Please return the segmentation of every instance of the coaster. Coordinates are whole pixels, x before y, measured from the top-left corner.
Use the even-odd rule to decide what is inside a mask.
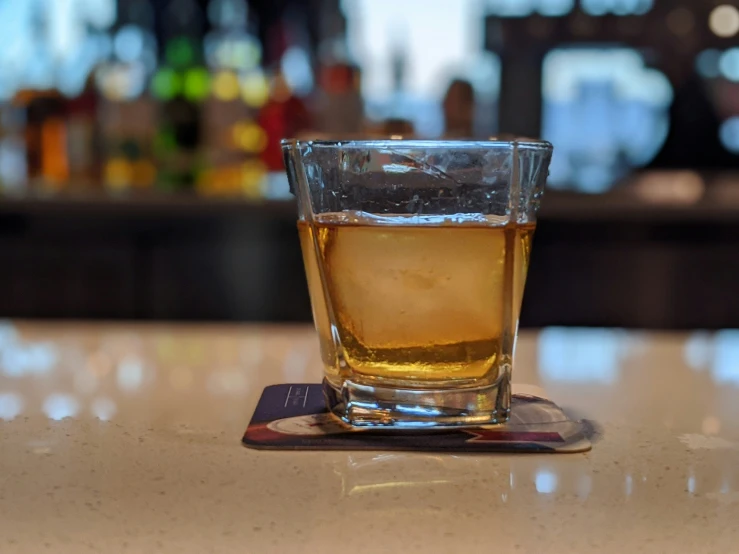
[[[419,430],[379,428],[352,428],[329,413],[325,405],[321,384],[281,384],[265,387],[242,441],[248,448],[279,450],[388,450],[450,452],[566,453],[585,452],[592,448],[587,431],[592,427],[584,420],[576,421],[568,417],[560,407],[544,397],[523,392],[527,387],[514,385],[510,421],[502,425],[465,428],[425,429]]]

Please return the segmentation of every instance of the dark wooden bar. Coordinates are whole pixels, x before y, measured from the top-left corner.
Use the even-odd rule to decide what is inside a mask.
[[[295,223],[295,205],[289,201],[250,202],[245,200],[215,201],[184,197],[132,197],[85,196],[56,198],[26,197],[0,200],[0,317],[76,318],[162,320],[309,321],[310,310]],[[609,194],[593,196],[549,191],[541,212],[522,315],[522,326],[569,325],[599,325],[656,328],[704,328],[739,327],[739,296],[730,293],[739,290],[739,206],[707,196],[694,204],[646,203],[623,188]]]

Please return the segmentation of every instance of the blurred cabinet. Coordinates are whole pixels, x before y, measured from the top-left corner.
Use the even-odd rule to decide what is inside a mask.
[[[0,219],[0,317],[136,319],[302,321],[310,318],[310,308],[292,207],[276,211],[261,206],[210,208],[194,204],[183,210],[165,206],[149,207],[106,205],[68,205],[63,208],[20,203],[14,206],[2,205]]]
[[[0,315],[13,317],[114,318],[132,319],[136,317],[135,251],[129,244],[82,244],[70,241],[11,239],[3,237],[0,243]]]
[[[310,321],[311,313],[295,222],[295,208],[290,202],[206,202],[194,199],[186,202],[94,202],[0,201],[0,317],[168,320]],[[618,209],[605,197],[585,197],[577,202],[550,192],[537,229],[521,319],[521,326],[582,325],[651,328],[739,328],[739,297],[734,294],[739,275],[739,219],[730,213],[696,216],[695,211],[642,207],[631,213],[624,205]],[[595,210],[591,202],[601,202],[603,209]]]

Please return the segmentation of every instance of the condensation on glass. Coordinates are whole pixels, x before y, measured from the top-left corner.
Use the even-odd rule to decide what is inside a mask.
[[[499,423],[507,419],[510,407],[510,378],[519,314],[538,206],[545,184],[552,148],[548,142],[518,139],[507,141],[282,141],[288,177],[299,206],[299,232],[325,372],[324,389],[330,410],[352,425],[435,426]]]

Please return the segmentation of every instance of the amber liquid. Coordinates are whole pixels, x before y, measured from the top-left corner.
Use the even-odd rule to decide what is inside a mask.
[[[380,219],[356,213],[319,214],[313,224],[301,221],[298,225],[314,316],[328,377],[339,376],[341,367],[368,378],[408,381],[431,386],[436,382],[465,381],[496,377],[500,363],[509,362],[515,335],[535,225],[502,225],[482,217],[469,221],[439,216],[420,222],[401,216]],[[335,323],[337,341],[332,339],[331,320]]]

